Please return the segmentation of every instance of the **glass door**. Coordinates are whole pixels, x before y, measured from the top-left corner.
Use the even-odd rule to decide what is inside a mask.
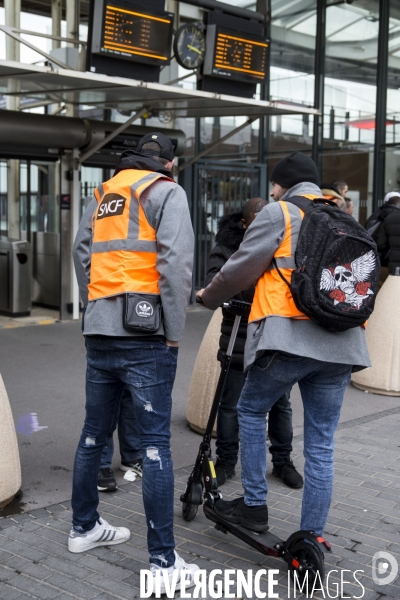
[[[58,309],[60,301],[60,161],[54,162],[32,159],[30,160],[20,161],[20,216],[21,238],[30,241],[32,245],[33,271],[32,301],[37,304]]]

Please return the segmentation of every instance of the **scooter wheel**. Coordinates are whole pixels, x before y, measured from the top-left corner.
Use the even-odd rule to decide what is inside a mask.
[[[190,521],[194,520],[197,514],[198,509],[198,505],[190,502],[184,502],[182,505],[182,516],[185,521]]]
[[[325,575],[324,556],[318,547],[311,543],[303,541],[299,541],[294,543],[290,550],[291,554],[298,560],[300,564],[304,566],[304,569],[300,570],[291,565],[290,566],[291,579],[294,580],[294,574],[296,571],[296,579],[301,590],[305,582],[308,594],[312,593],[314,587],[319,589],[324,581]],[[303,593],[306,591],[304,588]]]

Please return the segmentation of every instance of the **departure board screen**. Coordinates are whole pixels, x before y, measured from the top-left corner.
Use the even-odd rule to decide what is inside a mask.
[[[228,78],[255,83],[264,81],[266,77],[267,63],[267,52],[269,44],[261,38],[224,29],[216,25],[210,25],[207,29],[207,49],[204,66],[204,73],[210,75]]]
[[[106,1],[104,8],[104,23],[100,51],[113,56],[131,59],[137,62],[146,62],[152,64],[168,64],[170,60],[173,15],[169,13],[159,14],[141,9],[136,9],[133,5],[128,8],[126,3],[122,4]]]

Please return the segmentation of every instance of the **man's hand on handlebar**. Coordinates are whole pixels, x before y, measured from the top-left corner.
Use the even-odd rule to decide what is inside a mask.
[[[204,288],[203,288],[197,292],[196,295],[196,303],[203,304],[204,306],[202,299],[202,295],[204,291]]]
[[[209,308],[209,307],[205,305],[202,299],[203,292],[205,291],[205,288],[203,288],[197,292],[196,295],[196,303],[197,303],[207,308]],[[212,310],[211,308],[210,310]]]

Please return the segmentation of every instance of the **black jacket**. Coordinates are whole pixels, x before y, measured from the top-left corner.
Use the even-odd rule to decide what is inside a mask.
[[[368,218],[365,224],[365,228],[371,235],[376,242],[378,239],[381,227],[380,226],[387,217],[397,208],[396,205],[385,203],[373,214]]]
[[[394,274],[396,267],[400,267],[400,206],[391,205],[392,209],[389,214],[385,219],[381,227],[377,243],[379,251],[384,260],[384,264],[388,264],[389,273]]]
[[[241,221],[243,217],[242,212],[236,212],[221,218],[218,224],[218,231],[215,238],[216,244],[210,254],[205,282],[206,287],[231,256],[238,250],[245,233]],[[243,370],[244,349],[247,335],[247,322],[242,318],[240,326],[232,355],[231,366],[237,369]],[[235,316],[223,309],[223,319],[221,327],[220,348],[217,359],[221,360],[222,355],[227,349],[230,336]],[[236,295],[235,298],[243,301],[252,302],[254,295],[255,288],[254,284],[251,288]]]

